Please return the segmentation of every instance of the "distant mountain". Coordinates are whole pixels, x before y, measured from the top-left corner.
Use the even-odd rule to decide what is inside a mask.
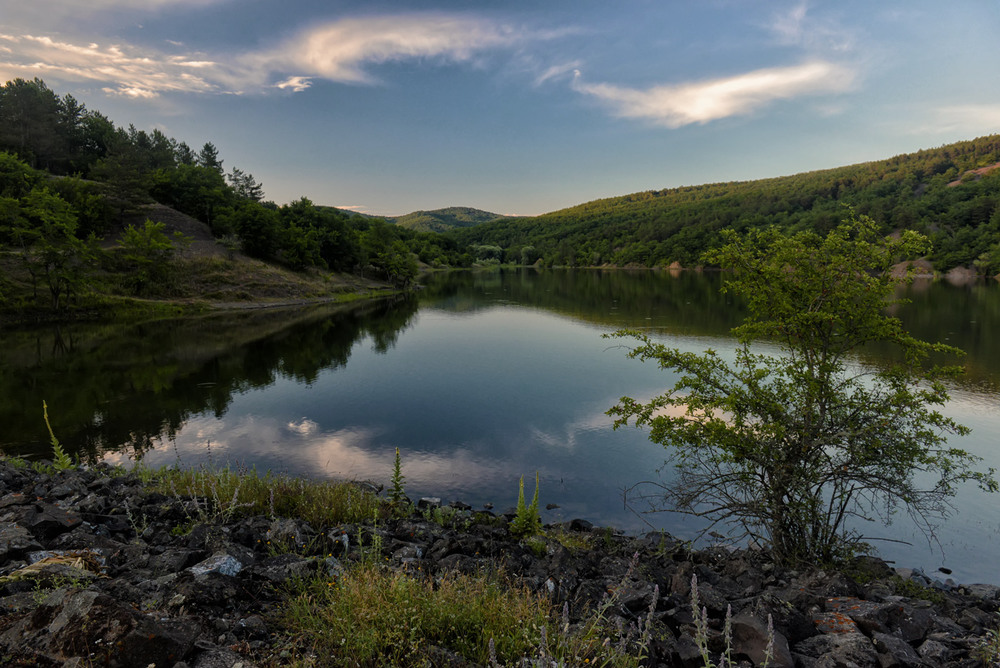
[[[402,216],[386,219],[404,228],[416,231],[433,232],[443,232],[459,228],[468,228],[485,223],[508,219],[512,217],[467,207],[451,207],[429,211],[416,211]]]

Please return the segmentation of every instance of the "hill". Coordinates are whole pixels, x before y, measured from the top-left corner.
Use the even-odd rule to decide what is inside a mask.
[[[467,207],[450,207],[429,211],[416,211],[402,216],[386,219],[401,227],[420,232],[444,232],[455,229],[468,228],[491,222],[510,219],[511,217]]]
[[[883,160],[763,180],[710,184],[644,192],[594,201],[535,217],[499,220],[448,233],[461,243],[502,248],[508,261],[534,256],[544,265],[587,266],[666,266],[676,262],[688,267],[699,263],[703,252],[718,243],[721,229],[743,230],[773,224],[789,231],[811,229],[823,234],[845,217],[845,206],[877,220],[887,233],[901,229],[915,229],[932,237],[935,251],[930,259],[941,272],[961,265],[987,274],[1000,272],[1000,169],[989,169],[1000,162],[1000,135],[993,135]]]

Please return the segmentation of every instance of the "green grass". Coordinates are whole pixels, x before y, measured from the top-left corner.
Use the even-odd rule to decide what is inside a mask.
[[[371,521],[385,501],[349,482],[311,481],[273,473],[259,474],[255,470],[209,469],[184,470],[172,469],[136,470],[151,489],[168,495],[197,497],[200,501],[199,509],[201,521],[226,520],[236,517],[251,515],[265,515],[296,518],[306,521],[318,531],[337,524]]]
[[[428,647],[442,647],[484,666],[490,659],[490,639],[494,640],[495,656],[504,665],[512,664],[538,646],[542,632],[549,624],[549,605],[544,599],[495,575],[472,576],[456,574],[431,579],[382,569],[375,564],[359,564],[340,579],[319,578],[301,584],[299,590],[284,607],[279,619],[287,633],[298,639],[303,651],[297,665],[423,666],[428,664]],[[310,656],[321,658],[317,664]]]

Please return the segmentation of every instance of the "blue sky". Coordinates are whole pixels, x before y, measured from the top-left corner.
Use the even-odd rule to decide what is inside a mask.
[[[236,166],[262,181],[267,197],[281,204],[305,196],[315,202],[386,215],[451,206],[470,206],[500,213],[533,215],[613,195],[694,184],[771,177],[873,160],[1000,131],[1000,3],[993,0],[776,1],[748,0],[339,1],[327,0],[0,0],[0,80],[40,77],[59,94],[69,93],[119,124],[159,130],[198,149],[206,140],[216,143],[227,170]]]

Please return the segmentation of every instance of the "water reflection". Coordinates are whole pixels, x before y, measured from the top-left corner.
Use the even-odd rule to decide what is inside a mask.
[[[48,436],[41,419],[41,402],[46,399],[57,435],[85,460],[144,458],[150,465],[232,463],[308,476],[389,480],[396,446],[401,449],[408,492],[503,506],[515,503],[518,479],[540,473],[542,502],[562,506],[545,514],[546,521],[579,517],[638,531],[646,525],[622,506],[622,489],[656,476],[664,460],[664,450],[648,442],[646,432],[628,428],[612,432],[606,412],[623,395],[651,397],[674,383],[669,373],[625,358],[623,350],[599,335],[621,327],[640,328],[682,350],[728,349],[728,330],[743,318],[743,305],[719,293],[720,275],[696,273],[520,270],[434,275],[418,297],[345,307],[249,312],[128,326],[107,324],[0,333],[1,446],[5,452],[37,456],[48,453]],[[936,283],[917,285],[899,316],[919,338],[947,341],[968,351],[969,376],[957,386],[948,413],[974,429],[973,435],[956,443],[998,464],[994,435],[1000,432],[997,392],[1000,346],[987,332],[1000,326],[1000,302],[997,285],[952,286]],[[1000,581],[988,564],[999,562],[1000,512],[994,499],[965,487],[956,500],[959,512],[941,531],[945,557],[902,519],[882,534],[914,546],[887,545],[884,554],[908,565],[952,567],[958,579]],[[680,537],[691,537],[697,528],[683,515],[659,515],[649,520]]]

